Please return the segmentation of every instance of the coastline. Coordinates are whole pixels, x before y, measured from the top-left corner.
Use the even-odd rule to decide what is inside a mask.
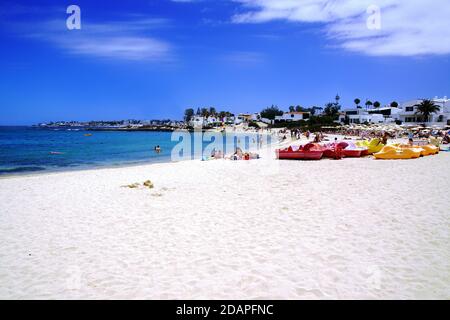
[[[445,195],[448,190],[450,153],[413,160],[387,161],[369,159],[324,160],[315,162],[256,160],[249,161],[197,160],[24,176],[0,179],[2,210],[0,217],[0,252],[2,264],[0,297],[8,299],[78,299],[211,299],[391,299],[449,299],[448,282],[450,275],[450,244],[448,230],[448,204]],[[154,189],[142,187],[131,189],[122,186],[151,179]],[[423,190],[432,187],[424,196]]]
[[[171,134],[164,131],[153,132],[133,132],[135,133],[112,131],[119,134],[109,134],[110,131],[100,131],[92,137],[86,137],[80,132],[69,130],[57,130],[57,134],[52,129],[34,129],[30,127],[12,127],[21,129],[25,131],[5,131],[4,141],[13,141],[4,143],[5,152],[0,159],[0,178],[33,175],[69,171],[73,171],[115,167],[121,167],[160,163],[172,162],[171,151],[178,142],[171,139]],[[243,135],[256,138],[257,132],[240,130],[223,132],[217,131],[207,131],[221,134],[224,140],[224,145],[230,153],[229,137],[235,136],[241,139]],[[28,140],[26,146],[20,139],[22,133],[26,137],[30,133],[33,141]],[[161,145],[162,153],[156,153],[153,149],[157,145]],[[197,151],[192,155],[192,159],[201,158]],[[40,143],[45,141],[39,148],[35,148],[33,143]],[[212,142],[205,140],[203,144],[203,149]],[[24,146],[20,148],[12,147],[16,142]],[[268,136],[267,131],[261,135]],[[40,135],[33,135],[36,131]],[[20,137],[14,142],[15,137]]]
[[[118,169],[132,167],[147,166],[155,164],[165,164],[176,163],[180,161],[174,162],[166,159],[162,159],[159,161],[134,161],[115,164],[102,164],[94,165],[76,166],[69,168],[66,167],[62,168],[57,168],[31,172],[23,172],[8,174],[0,174],[0,180],[5,179],[25,177],[31,177],[38,176],[59,174],[68,172],[72,172],[95,171],[105,169]],[[187,161],[195,161],[193,160],[184,160]]]

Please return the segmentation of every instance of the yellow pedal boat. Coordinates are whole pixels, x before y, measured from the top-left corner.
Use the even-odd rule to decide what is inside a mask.
[[[412,146],[405,144],[394,144],[392,145],[400,148],[404,148],[408,149],[409,148],[413,148],[422,149],[421,154],[421,156],[427,156],[436,154],[439,152],[439,148],[431,144],[426,145],[422,146]]]
[[[381,151],[373,154],[376,159],[413,159],[418,158],[420,157],[423,150],[422,148],[418,147],[410,147],[408,148],[404,147],[400,147],[393,145],[390,145],[383,147]]]
[[[368,153],[371,154],[373,154],[381,151],[384,146],[380,139],[375,138],[369,141],[367,140],[360,141],[357,141],[356,144],[359,147],[364,147],[368,149]]]
[[[437,147],[431,144],[423,146],[419,146],[424,150],[422,153],[423,156],[431,155],[435,155],[435,154],[439,153],[439,147]]]

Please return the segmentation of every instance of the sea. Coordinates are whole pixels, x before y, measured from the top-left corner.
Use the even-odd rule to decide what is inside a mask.
[[[175,161],[172,152],[173,148],[180,145],[181,138],[172,136],[172,132],[122,131],[89,131],[82,128],[49,128],[27,127],[0,127],[0,176],[42,172],[75,170],[101,167],[122,166],[147,163],[168,162]],[[223,147],[219,149],[226,153],[232,153],[237,146],[250,150],[253,142],[258,139],[260,135],[226,134],[215,133],[216,138],[204,137],[200,140],[201,147],[191,147],[180,153],[186,159],[188,151],[192,159],[203,159],[206,151],[211,149],[211,141],[219,142]],[[194,134],[185,133],[184,141],[194,141]],[[159,153],[154,150],[157,145],[161,148]]]

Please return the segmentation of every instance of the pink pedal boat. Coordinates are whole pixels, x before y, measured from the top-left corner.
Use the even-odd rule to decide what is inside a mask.
[[[346,157],[359,157],[368,155],[368,149],[366,148],[359,147],[354,144],[351,142],[341,142],[337,144],[337,147],[342,149],[343,155]]]
[[[280,149],[276,150],[277,156],[278,159],[301,160],[320,160],[323,155],[323,151],[314,144],[308,144],[300,147],[296,149],[291,146],[285,149]]]

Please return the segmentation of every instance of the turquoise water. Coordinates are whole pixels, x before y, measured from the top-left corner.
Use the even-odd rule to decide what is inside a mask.
[[[172,149],[179,141],[171,141],[171,132],[147,132],[87,131],[81,130],[77,131],[64,129],[43,129],[27,127],[0,127],[0,175],[63,170],[144,163],[161,162],[170,162]],[[230,142],[230,136],[227,140],[224,135],[225,152],[231,152],[240,139],[239,135]],[[156,153],[153,148],[158,144],[161,148],[161,153]],[[209,143],[204,141],[201,146],[205,148]],[[86,133],[91,133],[93,136],[85,137]]]

